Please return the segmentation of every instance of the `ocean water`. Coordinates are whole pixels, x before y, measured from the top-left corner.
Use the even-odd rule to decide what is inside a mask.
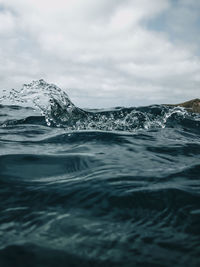
[[[40,80],[24,86],[19,90],[12,90],[1,98],[0,113],[0,267],[89,266],[114,266],[200,266],[200,115],[188,112],[182,108],[171,108],[160,105],[132,108],[117,107],[112,109],[82,110],[75,106],[64,92],[57,87]]]

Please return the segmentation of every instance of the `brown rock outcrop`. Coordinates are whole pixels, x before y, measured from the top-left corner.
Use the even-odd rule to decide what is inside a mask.
[[[188,111],[196,113],[200,113],[200,99],[196,98],[198,99],[195,99],[188,101],[178,104],[166,104],[164,105],[170,106],[174,106],[174,107],[178,106],[186,108]]]

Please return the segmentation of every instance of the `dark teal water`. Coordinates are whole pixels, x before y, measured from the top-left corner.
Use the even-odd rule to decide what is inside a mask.
[[[71,266],[176,266],[200,266],[200,115],[188,113],[182,109],[172,109],[161,106],[155,106],[136,108],[120,108],[105,110],[76,111],[70,119],[64,119],[66,110],[61,111],[56,102],[57,109],[43,115],[29,107],[1,105],[0,110],[0,267]]]

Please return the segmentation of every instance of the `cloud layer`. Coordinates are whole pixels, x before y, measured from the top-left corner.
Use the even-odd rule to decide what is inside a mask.
[[[155,103],[178,102],[192,98],[199,97],[200,71],[200,56],[199,52],[200,38],[198,34],[200,24],[199,19],[200,5],[198,0],[183,1],[157,0],[108,0],[47,0],[0,0],[0,71],[1,89],[18,88],[24,83],[37,79],[43,78],[48,82],[52,82],[65,89],[75,103],[83,107],[103,107],[125,105],[125,106],[144,105]]]

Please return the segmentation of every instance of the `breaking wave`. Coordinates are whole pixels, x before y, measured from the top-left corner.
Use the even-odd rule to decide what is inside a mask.
[[[22,88],[19,90],[12,89],[9,94],[5,95],[0,99],[0,103],[13,104],[33,108],[40,111],[48,126],[64,127],[68,130],[92,130],[115,131],[125,131],[132,132],[139,129],[147,129],[162,128],[175,124],[173,123],[183,124],[188,120],[192,121],[196,124],[198,124],[200,119],[197,114],[188,113],[184,108],[178,107],[169,107],[162,105],[154,105],[146,107],[130,108],[119,107],[108,110],[86,110],[78,108],[72,103],[67,94],[55,85],[46,83],[44,80],[38,80],[28,84],[24,84]]]

